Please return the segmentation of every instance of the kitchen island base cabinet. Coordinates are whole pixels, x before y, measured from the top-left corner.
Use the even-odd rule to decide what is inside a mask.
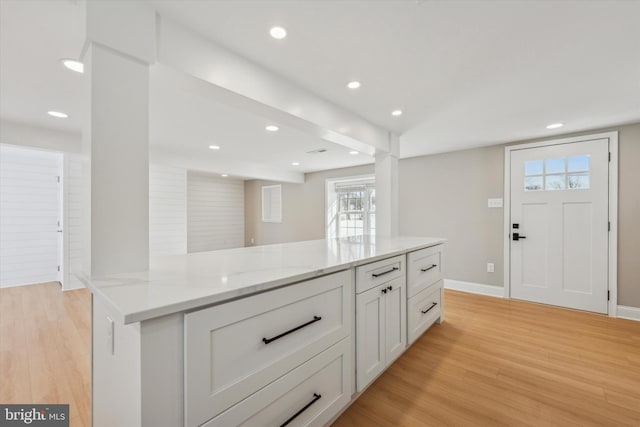
[[[411,344],[418,338],[437,321],[440,322],[442,318],[442,293],[443,285],[441,279],[439,282],[420,292],[416,295],[408,299],[408,344]]]
[[[355,238],[333,239],[165,257],[148,271],[83,279],[92,292],[92,426],[101,427],[283,426],[328,425],[377,377],[406,350],[408,331],[411,340],[443,316],[442,299],[430,310],[425,309],[437,302],[436,287],[441,293],[441,268],[443,239],[414,237],[382,238]],[[412,316],[417,308],[426,313],[418,322]],[[408,277],[411,282],[412,297],[407,296]]]
[[[402,353],[406,347],[406,286],[403,278],[388,282],[366,291],[356,296],[356,331],[357,389],[359,393]]]
[[[351,357],[351,339],[346,338],[229,409],[205,424],[204,427],[227,427],[231,426],[254,427],[276,427],[284,425],[295,426],[323,426],[338,414],[349,402],[352,394]]]
[[[185,314],[185,405],[187,426],[198,426],[289,372],[292,368],[300,365],[339,341],[349,336],[351,332],[353,291],[352,276],[348,271],[342,271],[282,288]]]

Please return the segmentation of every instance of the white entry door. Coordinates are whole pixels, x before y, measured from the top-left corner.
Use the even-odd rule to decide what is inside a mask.
[[[44,151],[0,144],[0,287],[7,287],[47,282],[60,281],[59,270],[62,254],[62,233],[57,233],[61,228],[61,187],[58,181],[61,171],[62,154],[48,151]]]
[[[525,300],[607,314],[608,288],[608,186],[609,151],[608,139],[594,140],[511,151],[510,260],[511,297]]]

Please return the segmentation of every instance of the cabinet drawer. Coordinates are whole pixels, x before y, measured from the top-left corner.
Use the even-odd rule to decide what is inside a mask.
[[[199,425],[230,407],[350,334],[353,291],[352,280],[348,270],[231,302],[186,314],[185,320],[185,414],[187,426]]]
[[[401,277],[405,277],[405,256],[402,255],[357,267],[356,274],[356,292],[360,293],[384,283]]]
[[[410,298],[443,278],[443,272],[442,265],[443,259],[444,245],[438,245],[413,252],[408,254],[408,262],[407,294]]]
[[[280,426],[295,416],[288,426],[321,426],[325,424],[343,408],[351,400],[351,340],[347,338],[308,361],[208,422],[205,427],[251,426],[260,427]]]
[[[442,280],[435,285],[424,290],[408,300],[408,340],[409,344],[416,340],[423,333],[442,315],[442,302],[441,298],[442,292]]]

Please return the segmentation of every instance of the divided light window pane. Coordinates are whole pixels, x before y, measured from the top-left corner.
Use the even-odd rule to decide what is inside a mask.
[[[533,177],[525,177],[525,191],[538,191],[543,189],[543,177],[541,176],[535,176]]]
[[[569,189],[590,189],[590,177],[588,173],[583,173],[581,174],[569,175],[567,184]]]
[[[541,160],[536,160],[532,161],[526,161],[525,164],[525,176],[540,175],[544,174],[543,173],[543,161]]]
[[[545,160],[545,174],[565,173],[565,158],[557,158],[553,159],[549,159]]]
[[[568,157],[568,172],[585,172],[590,170],[590,155],[581,155],[583,156]]]
[[[565,179],[566,175],[562,174],[556,175],[545,175],[545,190],[565,190]]]

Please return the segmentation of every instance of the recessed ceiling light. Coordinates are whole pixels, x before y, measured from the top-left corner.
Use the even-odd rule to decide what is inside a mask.
[[[267,125],[265,128],[266,130],[271,132],[275,132],[279,130],[279,127],[275,125]]]
[[[347,87],[350,89],[356,89],[361,87],[361,83],[358,81],[351,81],[347,83]]]
[[[301,164],[298,162],[292,162],[291,165],[294,166],[298,166]]]
[[[354,150],[353,151],[349,151],[349,154],[354,155],[360,154],[359,153],[359,152]]]
[[[393,110],[391,113],[392,116],[401,116],[403,113],[403,111],[401,110]]]
[[[220,146],[216,145],[211,145],[210,144],[209,149],[215,150],[219,150],[220,148]]]
[[[61,61],[63,65],[67,68],[71,70],[79,73],[83,73],[84,71],[84,64],[81,62],[75,60],[69,59],[62,59]]]
[[[275,26],[270,29],[270,36],[276,39],[283,39],[287,36],[287,32],[285,28],[279,26]]]
[[[223,177],[228,177],[228,174],[221,174],[221,177],[225,178]]]
[[[554,123],[547,126],[545,127],[548,129],[554,129],[559,128],[565,125],[562,123]]]
[[[68,116],[66,113],[55,111],[48,111],[48,114],[51,116],[58,118],[68,118]]]

